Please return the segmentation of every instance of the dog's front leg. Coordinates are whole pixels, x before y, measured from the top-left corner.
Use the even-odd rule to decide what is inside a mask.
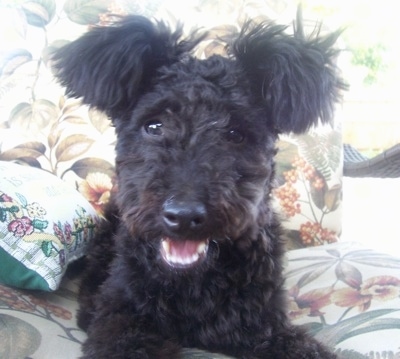
[[[179,358],[180,346],[173,342],[165,339],[155,331],[152,330],[151,322],[143,318],[135,318],[123,313],[113,313],[104,318],[96,317],[88,329],[88,338],[82,347],[83,353],[82,359],[170,359]]]
[[[275,334],[269,339],[255,348],[255,358],[264,359],[274,359],[278,358],[283,359],[338,359],[337,355],[328,349],[323,345],[303,331],[301,328],[293,326],[287,328],[283,331]]]

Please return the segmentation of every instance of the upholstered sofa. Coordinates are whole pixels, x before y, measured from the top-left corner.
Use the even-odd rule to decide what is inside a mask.
[[[210,36],[203,41],[196,55],[202,58],[212,53],[223,53],[224,49],[217,39],[236,29],[247,17],[281,19],[288,22],[296,11],[284,1],[196,1],[180,2],[164,0],[142,1],[75,1],[36,0],[32,1],[6,2],[0,6],[1,29],[0,97],[0,358],[11,359],[32,358],[36,359],[77,358],[86,335],[76,326],[77,292],[79,278],[70,279],[68,268],[85,254],[87,244],[95,233],[97,222],[115,186],[114,179],[114,132],[109,120],[104,114],[81,105],[79,100],[65,97],[63,90],[55,81],[52,74],[51,51],[78,36],[94,25],[103,23],[110,14],[138,13],[166,20],[172,25],[182,18],[186,22],[185,30],[196,24],[209,30]],[[274,192],[274,204],[284,223],[288,249],[286,270],[289,299],[289,315],[295,324],[304,325],[316,337],[346,358],[400,358],[400,258],[388,253],[379,253],[362,245],[362,238],[353,238],[351,242],[341,240],[342,192],[342,175],[359,176],[400,177],[400,151],[398,146],[371,160],[364,157],[350,146],[342,144],[339,119],[334,126],[316,128],[302,136],[283,136],[278,144],[276,188]],[[184,357],[203,358],[224,358],[219,354],[206,353],[188,347]]]

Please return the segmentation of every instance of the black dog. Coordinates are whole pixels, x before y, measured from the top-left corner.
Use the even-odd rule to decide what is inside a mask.
[[[280,238],[280,224],[270,205],[270,196],[274,173],[275,140],[280,132],[302,132],[319,121],[328,122],[344,85],[338,76],[335,61],[337,51],[332,48],[339,34],[305,37],[299,20],[292,35],[287,34],[284,26],[247,23],[227,47],[228,57],[214,56],[200,61],[189,53],[205,37],[197,33],[182,41],[180,29],[172,31],[162,22],[154,23],[140,16],[130,16],[110,26],[94,28],[78,40],[59,50],[55,57],[58,77],[70,96],[82,97],[84,102],[106,112],[113,120],[118,138],[116,163],[118,190],[107,211],[107,221],[89,253],[89,263],[80,294],[79,325],[87,331],[89,337],[83,346],[84,358],[179,358],[181,347],[194,347],[244,358],[336,358],[327,349],[289,322],[286,312],[282,273],[283,242]]]

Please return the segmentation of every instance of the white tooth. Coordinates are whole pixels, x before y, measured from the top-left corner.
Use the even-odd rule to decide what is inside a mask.
[[[193,255],[189,258],[188,258],[187,262],[188,260],[188,264],[190,264],[196,262],[198,260],[198,256],[199,255],[195,254]]]
[[[166,254],[167,252],[167,254],[170,253],[170,243],[168,241],[164,240],[162,242],[162,246]]]
[[[178,264],[182,264],[182,260],[178,257],[176,256],[172,256],[172,254],[169,258],[169,261],[172,263]]]
[[[190,257],[181,258],[181,257],[170,255],[172,254],[167,253],[166,256],[166,258],[168,262],[182,265],[188,265],[198,261],[199,257],[199,255],[197,254],[195,254]]]
[[[200,254],[204,253],[206,249],[206,244],[207,243],[203,242],[199,244],[197,248],[197,253]]]

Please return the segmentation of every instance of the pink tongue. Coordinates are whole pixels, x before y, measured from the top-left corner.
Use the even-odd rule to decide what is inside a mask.
[[[171,240],[170,242],[169,240],[170,250],[170,254],[173,256],[180,257],[182,258],[189,257],[197,253],[197,249],[201,241],[194,241],[190,240],[182,241],[175,241]]]

